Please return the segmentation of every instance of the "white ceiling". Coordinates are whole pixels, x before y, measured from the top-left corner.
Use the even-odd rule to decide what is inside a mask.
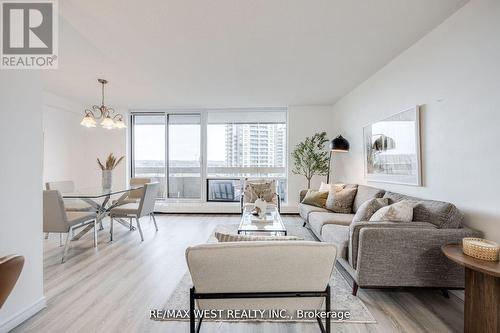
[[[129,108],[156,108],[178,106],[274,106],[324,104],[332,104],[426,34],[463,5],[467,0],[176,0],[126,1],[120,0],[59,0],[61,14],[60,31],[59,70],[44,72],[47,90],[86,104],[99,103],[100,89],[95,80],[100,76],[109,80],[107,104]]]

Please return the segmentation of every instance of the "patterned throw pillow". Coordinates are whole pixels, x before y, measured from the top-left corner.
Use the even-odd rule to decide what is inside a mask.
[[[253,203],[260,197],[267,202],[271,203],[276,201],[276,180],[272,180],[268,181],[256,182],[247,181],[244,191],[244,198],[246,203]]]
[[[215,236],[219,242],[227,242],[250,241],[283,241],[300,240],[304,239],[296,236],[269,236],[247,235],[243,235],[215,232]]]
[[[333,191],[338,192],[345,188],[345,184],[330,184],[322,182],[321,183],[319,190],[320,191]]]
[[[375,198],[364,202],[358,209],[353,219],[353,222],[369,221],[373,214],[383,207],[388,206],[389,202],[388,198]]]
[[[350,214],[352,211],[353,202],[357,192],[357,187],[346,187],[339,191],[334,193],[330,191],[326,203],[325,207],[329,210],[338,213]]]
[[[322,191],[308,190],[308,191],[305,196],[301,203],[318,207],[324,208],[328,197],[329,193],[328,191]]]
[[[413,219],[413,209],[415,204],[416,203],[408,200],[404,200],[382,208],[375,212],[369,221],[379,221],[402,222],[411,222]]]

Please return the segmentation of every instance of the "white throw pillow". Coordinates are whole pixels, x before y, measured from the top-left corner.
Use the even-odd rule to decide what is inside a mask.
[[[399,222],[411,222],[413,219],[413,210],[415,203],[408,200],[403,200],[388,206],[383,207],[376,211],[372,216],[369,221],[373,221],[378,222],[382,221]]]

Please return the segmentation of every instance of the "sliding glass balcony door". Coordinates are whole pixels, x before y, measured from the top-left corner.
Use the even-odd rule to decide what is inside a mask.
[[[167,183],[168,191],[168,198],[173,199],[201,199],[201,120],[200,114],[167,114],[168,142],[168,148],[167,152],[168,160],[168,179]]]
[[[166,119],[164,114],[133,114],[131,120],[131,134],[132,138],[131,142],[132,158],[131,178],[150,178],[154,181],[160,183],[160,187],[159,198],[164,198],[166,193],[166,167],[165,150],[166,130],[165,123]]]

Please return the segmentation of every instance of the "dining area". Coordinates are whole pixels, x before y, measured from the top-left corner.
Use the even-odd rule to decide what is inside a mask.
[[[92,231],[93,247],[98,249],[98,239],[104,236],[108,243],[113,241],[115,227],[124,228],[130,232],[138,232],[141,242],[144,241],[144,234],[141,225],[141,219],[148,218],[153,222],[155,231],[159,231],[154,213],[155,202],[159,192],[159,182],[154,182],[149,178],[131,178],[127,185],[100,186],[90,187],[76,187],[74,182],[70,180],[46,182],[43,194],[43,226],[44,238],[58,237],[61,250],[61,264],[70,258],[69,253],[72,242],[77,241]],[[109,220],[109,224],[103,222]]]

